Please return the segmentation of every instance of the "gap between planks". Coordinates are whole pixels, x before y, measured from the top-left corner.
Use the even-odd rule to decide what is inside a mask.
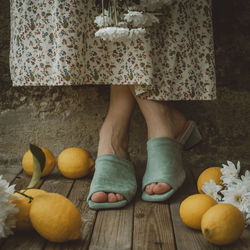
[[[17,233],[0,242],[1,249],[63,249],[105,249],[111,250],[114,249],[152,250],[159,249],[167,249],[171,250],[176,248],[181,250],[190,249],[195,250],[212,249],[216,250],[223,249],[238,249],[236,250],[250,249],[249,244],[249,230],[246,230],[240,240],[229,246],[220,248],[209,243],[204,239],[200,232],[186,227],[182,222],[179,216],[179,206],[182,200],[190,194],[197,193],[196,186],[196,179],[202,170],[192,168],[194,176],[193,178],[190,168],[187,172],[188,176],[182,188],[166,203],[150,203],[142,201],[140,187],[142,177],[138,178],[138,192],[135,200],[128,206],[122,209],[106,210],[97,212],[88,208],[86,200],[91,179],[87,178],[76,180],[72,180],[53,174],[39,183],[41,189],[51,192],[56,192],[69,197],[80,210],[83,221],[83,228],[81,240],[62,244],[51,243],[45,240],[35,232],[24,234]],[[30,179],[25,173],[19,173],[11,183],[16,184],[16,190],[22,189],[29,183]]]
[[[34,231],[33,232],[23,233],[17,232],[13,235],[10,236],[1,243],[1,249],[5,250],[10,249],[21,249],[25,250],[30,249],[34,250],[47,249],[88,249],[89,239],[90,241],[92,230],[90,229],[94,226],[95,216],[96,212],[88,209],[88,207],[85,202],[90,182],[90,178],[86,178],[79,180],[75,180],[67,179],[60,175],[54,174],[52,173],[51,175],[41,181],[39,187],[44,190],[50,192],[55,192],[63,195],[68,197],[79,209],[82,216],[83,224],[81,239],[79,240],[61,244],[59,243],[52,243],[47,241]],[[16,191],[26,187],[30,181],[30,177],[25,174],[26,173],[21,173],[14,179],[13,184],[16,184]]]

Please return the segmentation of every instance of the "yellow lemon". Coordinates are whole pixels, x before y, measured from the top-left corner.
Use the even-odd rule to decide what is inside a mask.
[[[201,220],[204,213],[210,208],[216,204],[215,200],[209,196],[204,194],[195,194],[188,197],[184,200],[182,202],[180,206],[180,216],[183,222],[188,226],[194,229],[201,229]]]
[[[212,243],[219,245],[226,245],[231,243],[237,240],[241,235],[245,227],[244,223],[244,219],[243,215],[238,208],[230,204],[217,204],[211,208],[204,214],[202,218],[201,225],[202,233],[207,240]]]
[[[210,182],[210,179],[213,179],[216,184],[218,185],[220,184],[221,186],[222,180],[219,178],[222,176],[221,169],[220,167],[211,167],[206,169],[205,169],[200,175],[198,179],[197,184],[198,192],[204,194],[204,193],[201,189],[205,181],[206,182]]]
[[[45,166],[42,172],[42,176],[45,176],[51,173],[53,170],[55,166],[55,158],[53,154],[49,149],[42,147],[39,148],[44,152],[46,160],[45,162]],[[22,161],[22,165],[24,170],[27,174],[32,176],[33,174],[34,165],[33,164],[33,156],[30,150],[28,150],[24,155]]]
[[[72,147],[64,150],[60,153],[57,159],[57,162],[58,168],[62,174],[66,177],[71,178],[80,178],[86,176],[94,165],[94,161],[92,158],[90,153],[86,150],[82,148],[78,147]]]
[[[31,205],[32,200],[30,200],[30,198],[24,196],[16,192],[12,195],[17,196],[17,198],[10,201],[11,204],[15,204],[15,205],[19,210],[17,214],[15,215],[16,221],[16,229],[19,231],[27,231],[33,229],[29,216],[29,212]],[[39,195],[44,194],[47,192],[39,189],[29,189],[19,191],[33,198],[37,197]]]
[[[80,236],[80,231],[82,223],[81,218],[79,211],[75,205],[71,201],[65,197],[59,194],[55,193],[48,193],[46,194],[40,195],[33,200],[31,206],[29,216],[30,214],[30,219],[33,226],[38,233],[46,239],[52,242],[64,242],[78,239]]]

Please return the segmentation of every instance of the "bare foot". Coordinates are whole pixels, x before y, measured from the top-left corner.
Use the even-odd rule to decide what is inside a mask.
[[[112,126],[105,126],[101,129],[100,134],[100,138],[98,148],[98,156],[105,154],[113,154],[126,159],[130,160],[130,158],[127,150],[128,142],[128,135],[126,130],[126,132],[122,131],[123,132],[119,131],[119,127],[116,131],[112,130]],[[100,191],[101,192],[96,192],[91,196],[91,200],[94,202],[98,203],[105,202],[115,202],[120,201],[124,199],[123,195],[118,193],[114,193],[110,192]]]
[[[114,202],[119,201],[124,199],[122,195],[117,193],[109,193],[101,192],[97,192],[92,195],[91,200],[94,202],[100,203],[101,202]]]

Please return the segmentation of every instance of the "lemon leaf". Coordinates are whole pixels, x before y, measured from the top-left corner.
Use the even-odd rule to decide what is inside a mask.
[[[37,184],[41,177],[41,174],[45,166],[45,164],[46,158],[44,153],[39,147],[35,145],[30,143],[30,150],[33,156],[33,160],[34,166],[32,178],[27,188],[33,188]]]

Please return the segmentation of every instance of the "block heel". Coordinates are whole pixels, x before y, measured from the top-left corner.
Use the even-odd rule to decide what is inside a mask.
[[[194,121],[190,121],[190,124],[186,132],[181,141],[182,145],[183,143],[183,148],[184,150],[188,150],[202,141],[202,137],[197,126]]]

